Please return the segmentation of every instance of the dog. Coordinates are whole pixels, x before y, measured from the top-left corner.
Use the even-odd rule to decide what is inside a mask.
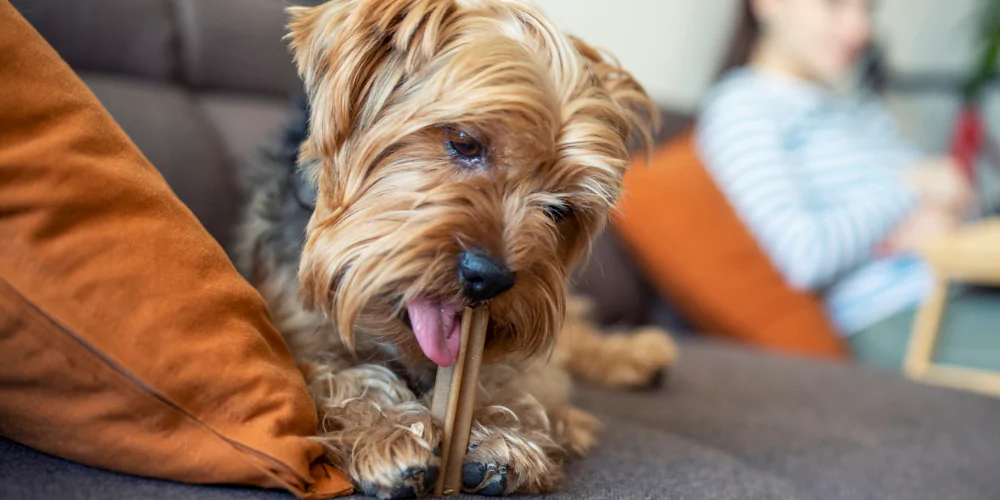
[[[463,470],[463,491],[484,495],[549,492],[563,485],[565,458],[588,451],[601,427],[596,418],[570,404],[571,375],[592,383],[624,388],[645,386],[674,361],[676,347],[664,332],[652,329],[605,337],[586,318],[586,303],[567,292],[572,269],[585,257],[620,194],[631,136],[649,143],[657,115],[649,97],[630,74],[586,44],[559,31],[532,5],[515,0],[333,0],[317,6],[289,8],[289,43],[308,96],[296,110],[274,164],[252,181],[234,259],[239,269],[260,291],[304,374],[319,416],[319,440],[326,446],[328,460],[348,473],[360,492],[373,497],[399,499],[429,494],[438,475],[440,423],[432,420],[428,406],[437,367],[455,362],[462,311],[468,305],[486,305],[490,318],[471,439]]]

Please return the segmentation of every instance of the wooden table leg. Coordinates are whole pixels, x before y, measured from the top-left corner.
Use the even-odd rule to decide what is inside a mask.
[[[934,290],[931,297],[920,307],[917,313],[904,364],[905,373],[910,377],[919,379],[925,374],[930,366],[943,312],[946,306],[949,284],[949,280],[939,276],[935,282]]]

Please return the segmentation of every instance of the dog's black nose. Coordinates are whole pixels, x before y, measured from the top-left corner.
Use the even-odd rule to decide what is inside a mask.
[[[461,255],[458,269],[460,282],[462,285],[465,296],[472,301],[484,301],[495,297],[515,286],[515,274],[505,267],[486,255],[478,252],[466,252]]]

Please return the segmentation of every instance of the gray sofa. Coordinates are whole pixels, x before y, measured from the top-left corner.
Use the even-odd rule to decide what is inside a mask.
[[[1000,499],[1000,400],[917,385],[893,376],[826,362],[778,356],[690,337],[682,342],[682,358],[663,390],[622,393],[583,388],[576,395],[579,404],[601,416],[608,429],[594,455],[571,463],[567,490],[549,498],[682,499]],[[72,65],[210,231],[223,245],[229,244],[241,193],[239,170],[260,158],[261,147],[276,138],[288,101],[299,87],[282,42],[282,0],[13,0],[15,5]],[[95,499],[190,498],[223,499],[290,498],[286,493],[217,486],[183,485],[101,471],[48,456],[0,438],[0,499],[67,498]],[[577,286],[596,300],[599,319],[607,323],[670,322],[673,318],[645,283],[612,234],[605,234]],[[689,119],[667,112],[664,139],[683,128]]]

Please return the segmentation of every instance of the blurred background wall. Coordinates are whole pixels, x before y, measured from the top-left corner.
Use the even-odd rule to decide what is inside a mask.
[[[589,43],[607,50],[619,59],[625,67],[639,79],[660,103],[680,109],[694,109],[705,88],[709,85],[728,46],[731,28],[735,21],[737,0],[534,0],[538,5],[567,31],[579,36]]]
[[[682,110],[693,111],[721,63],[736,17],[739,0],[534,0],[568,31],[612,52],[641,81],[660,103]],[[887,64],[895,71],[904,73],[927,72],[953,73],[957,77],[970,72],[974,55],[972,40],[973,13],[978,0],[876,0],[877,36],[886,51]],[[887,95],[890,108],[897,116],[905,134],[928,152],[941,152],[946,150],[952,124],[959,102],[958,94],[936,91],[914,93],[891,92]],[[1000,130],[1000,94],[995,89],[987,103],[992,130]]]

